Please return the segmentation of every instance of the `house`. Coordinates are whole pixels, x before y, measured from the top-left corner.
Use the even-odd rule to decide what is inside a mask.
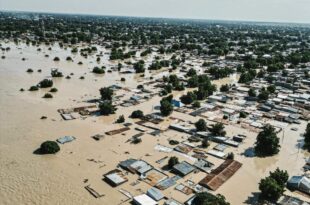
[[[137,205],[157,205],[158,203],[150,197],[148,195],[144,194],[136,196],[133,199],[133,203]]]
[[[109,184],[114,187],[118,186],[128,181],[128,180],[122,172],[121,170],[116,169],[114,170],[113,170],[109,172],[104,175],[104,180]]]
[[[181,176],[185,176],[189,174],[190,173],[196,169],[192,166],[192,165],[185,161],[182,162],[173,166],[173,171],[180,175]]]
[[[164,198],[164,196],[159,189],[158,189],[154,187],[153,187],[149,189],[148,189],[146,194],[150,197],[156,201],[159,201]]]
[[[287,187],[290,189],[297,190],[305,193],[309,195],[310,195],[310,179],[308,177],[304,176],[294,176],[290,178],[287,183]]]
[[[242,164],[237,161],[233,160],[225,160],[220,166],[215,169],[203,179],[199,182],[200,185],[215,191],[231,177],[239,170],[242,165]]]

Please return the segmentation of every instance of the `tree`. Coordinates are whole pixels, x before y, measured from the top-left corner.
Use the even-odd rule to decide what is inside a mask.
[[[54,86],[53,85],[53,81],[50,79],[46,79],[42,80],[40,83],[39,81],[39,86],[42,88],[46,88]]]
[[[144,65],[144,61],[140,61],[134,64],[134,68],[137,74],[138,73],[144,73],[145,70]]]
[[[268,93],[270,92],[264,89],[262,89],[258,96],[258,98],[260,101],[264,101],[268,100],[269,96],[270,93]]]
[[[248,92],[248,95],[251,97],[256,97],[256,91],[252,88],[250,88]]]
[[[306,129],[305,133],[304,134],[304,148],[306,148],[309,152],[310,150],[310,123],[308,123]]]
[[[177,157],[173,156],[172,158],[171,156],[168,162],[168,166],[171,170],[173,167],[173,166],[179,163],[179,161]]]
[[[244,112],[242,110],[239,114],[239,117],[242,118],[246,118],[247,116],[248,115]]]
[[[269,93],[274,93],[276,90],[276,86],[275,85],[271,85],[267,87],[267,91],[271,92]]]
[[[289,176],[287,171],[285,170],[280,170],[278,167],[274,172],[270,172],[270,177],[271,177],[277,181],[277,183],[283,186],[285,186],[285,185],[288,180]]]
[[[193,108],[200,108],[201,106],[200,102],[199,101],[195,101],[194,103],[193,101],[193,105],[192,103]]]
[[[99,105],[99,109],[101,114],[104,115],[114,114],[116,110],[115,106],[113,106],[111,101],[103,101],[105,102],[101,102]]]
[[[261,192],[260,198],[270,201],[275,202],[280,198],[284,191],[284,188],[279,185],[276,181],[276,180],[271,177],[267,177],[267,178],[262,179],[259,184],[259,188]]]
[[[187,93],[186,95],[182,95],[180,98],[180,99],[182,103],[187,105],[193,103],[197,98],[197,96],[192,92],[187,92]]]
[[[59,145],[54,141],[46,141],[42,143],[40,147],[40,153],[45,154],[53,154],[57,153],[60,149]]]
[[[167,116],[171,114],[173,111],[173,106],[170,99],[169,101],[167,98],[163,98],[160,102],[160,109],[161,113],[163,116]]]
[[[199,119],[195,124],[196,130],[199,131],[206,131],[207,129],[207,125],[205,120],[203,119]]]
[[[93,68],[93,73],[98,74],[104,74],[105,72],[104,68],[100,68],[96,66]]]
[[[224,136],[226,135],[226,131],[224,130],[225,128],[223,123],[217,123],[213,125],[212,126],[211,130],[210,130],[213,135],[218,136]]]
[[[124,115],[120,115],[116,121],[116,123],[124,123],[125,122],[125,118]]]
[[[277,154],[279,151],[280,146],[279,143],[279,139],[276,134],[275,131],[274,127],[269,124],[268,124],[264,126],[262,131],[258,134],[255,145],[255,150],[256,154],[263,156],[271,156]]]
[[[275,202],[281,197],[284,192],[285,186],[287,181],[289,177],[287,171],[281,170],[278,168],[273,172],[270,172],[270,176],[267,177],[261,180],[259,184],[259,188],[261,192],[260,198],[266,200],[273,202]]]
[[[192,76],[196,75],[197,73],[195,69],[194,68],[190,68],[187,73],[187,76],[191,77]]]
[[[209,147],[210,143],[209,144],[209,139],[210,138],[207,137],[203,138],[201,146],[204,148],[205,148]]]
[[[228,84],[224,84],[226,85],[222,85],[220,88],[220,91],[223,92],[228,92],[230,88]]]
[[[203,192],[201,193],[197,193],[195,196],[194,200],[192,201],[192,205],[230,205],[230,203],[226,201],[225,197],[224,196],[219,194],[215,195],[212,194],[207,192]]]
[[[136,110],[132,112],[131,117],[132,118],[142,118],[144,116],[143,111],[140,110]]]
[[[112,89],[108,87],[103,87],[105,88],[102,88],[98,91],[100,91],[101,99],[103,100],[107,100],[111,101],[112,99],[113,94],[113,90]]]

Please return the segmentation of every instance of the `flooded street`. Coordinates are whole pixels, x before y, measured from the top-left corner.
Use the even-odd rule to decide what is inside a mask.
[[[135,122],[135,120],[127,118],[134,110],[140,109],[146,113],[154,112],[154,106],[159,105],[160,97],[156,96],[148,101],[132,107],[120,107],[115,114],[107,117],[101,117],[92,116],[82,119],[64,121],[56,110],[63,108],[77,107],[86,104],[86,100],[99,98],[99,88],[115,84],[134,89],[142,82],[143,78],[135,74],[121,74],[114,72],[101,75],[91,73],[94,66],[103,65],[108,69],[112,66],[117,66],[117,61],[112,64],[108,59],[108,55],[104,55],[98,65],[95,57],[90,56],[86,59],[77,54],[72,54],[70,49],[64,50],[52,45],[52,50],[48,50],[48,46],[39,46],[43,51],[37,51],[37,47],[10,43],[11,51],[2,53],[6,58],[0,60],[0,107],[2,108],[0,116],[0,204],[50,205],[61,204],[93,204],[130,204],[126,197],[102,181],[102,175],[116,167],[118,162],[129,158],[146,159],[152,164],[167,154],[155,152],[153,147],[158,143],[168,145],[168,138],[175,137],[181,139],[185,136],[172,132],[171,136],[168,131],[164,136],[156,137],[145,135],[142,144],[134,145],[125,142],[137,131],[131,130],[124,135],[108,136],[103,140],[98,142],[89,137],[121,126],[113,123],[122,113],[128,122]],[[251,204],[257,196],[259,180],[278,167],[287,170],[290,176],[303,173],[301,168],[309,154],[301,150],[298,142],[302,140],[301,134],[305,129],[307,123],[303,122],[297,131],[291,131],[292,125],[285,124],[284,137],[279,133],[281,140],[281,150],[279,154],[273,157],[261,158],[245,156],[245,150],[252,150],[257,134],[232,125],[226,126],[227,135],[231,136],[242,133],[246,135],[247,139],[236,151],[235,159],[243,164],[241,170],[216,191],[225,196],[232,205]],[[58,68],[66,76],[72,74],[71,79],[59,78],[53,78],[54,85],[58,90],[52,99],[41,98],[50,88],[32,92],[28,91],[29,87],[50,76],[51,68]],[[46,140],[53,140],[66,135],[74,136],[78,139],[71,143],[61,145],[61,151],[56,155],[37,155],[32,153]],[[107,197],[96,199],[89,194],[84,188],[87,183],[104,193]],[[237,83],[239,76],[235,74],[228,78],[214,81],[218,88],[223,84],[232,84]],[[124,184],[123,189],[130,189],[134,190],[132,194],[140,194],[141,190],[146,190],[147,184],[142,182],[133,188],[130,184]],[[185,201],[187,196],[180,194],[176,196],[172,194],[172,188],[165,191],[166,196]],[[175,111],[171,116],[193,121],[198,119]],[[184,179],[201,180],[201,174],[195,174],[193,178],[188,177]],[[131,180],[138,180],[138,175],[128,175]],[[73,62],[66,61],[66,56],[72,56]],[[60,62],[52,61],[55,56],[60,57]],[[145,78],[162,75],[146,74]],[[29,67],[35,71],[31,73],[25,72]],[[175,96],[180,96],[183,91],[175,92]],[[126,78],[125,82],[119,81],[122,77]],[[41,120],[41,116],[47,116],[46,120]],[[83,61],[83,65],[77,65],[79,61]],[[84,81],[79,77],[85,76]],[[42,72],[36,72],[40,68]],[[100,48],[105,53],[105,49]],[[25,91],[21,92],[22,87]]]

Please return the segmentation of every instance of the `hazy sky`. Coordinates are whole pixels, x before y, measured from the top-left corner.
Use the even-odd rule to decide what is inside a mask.
[[[112,15],[135,16],[162,17],[188,18],[207,19],[232,20],[247,20],[281,22],[291,22],[310,23],[310,0],[0,0],[0,10],[38,11],[65,13],[76,13],[91,14]]]

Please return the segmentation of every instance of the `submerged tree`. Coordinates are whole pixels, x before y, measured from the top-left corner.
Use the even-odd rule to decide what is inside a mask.
[[[111,102],[113,94],[113,90],[112,89],[108,87],[103,87],[105,88],[102,88],[98,91],[100,91],[101,99],[104,100],[110,100]]]
[[[99,109],[101,114],[103,115],[107,115],[114,114],[116,110],[115,106],[111,104],[113,103],[110,101],[103,101],[105,102],[101,102],[99,105]]]
[[[306,148],[309,152],[310,150],[310,123],[308,123],[306,129],[305,133],[304,134],[304,148]]]
[[[207,192],[203,192],[201,193],[197,193],[195,196],[194,200],[192,201],[192,205],[230,205],[230,203],[226,201],[225,197],[224,196],[219,194],[215,195],[212,194]]]
[[[280,170],[278,167],[274,172],[270,172],[270,176],[267,177],[261,180],[259,184],[259,188],[261,192],[260,198],[268,201],[275,202],[283,195],[285,187],[285,185],[289,177],[287,171]]]
[[[205,120],[203,119],[199,119],[195,124],[196,130],[199,131],[206,131],[207,129],[207,125]]]
[[[213,125],[212,126],[210,130],[213,135],[218,136],[224,136],[226,135],[226,131],[224,130],[225,128],[223,123],[217,123]]]
[[[277,154],[279,151],[280,150],[279,139],[276,134],[274,127],[269,124],[268,124],[264,126],[263,129],[258,135],[256,140],[255,149],[256,154],[263,156],[271,156]]]
[[[57,153],[60,149],[59,144],[58,146],[57,142],[53,141],[46,141],[42,143],[40,147],[40,153],[45,154],[53,154]]]

